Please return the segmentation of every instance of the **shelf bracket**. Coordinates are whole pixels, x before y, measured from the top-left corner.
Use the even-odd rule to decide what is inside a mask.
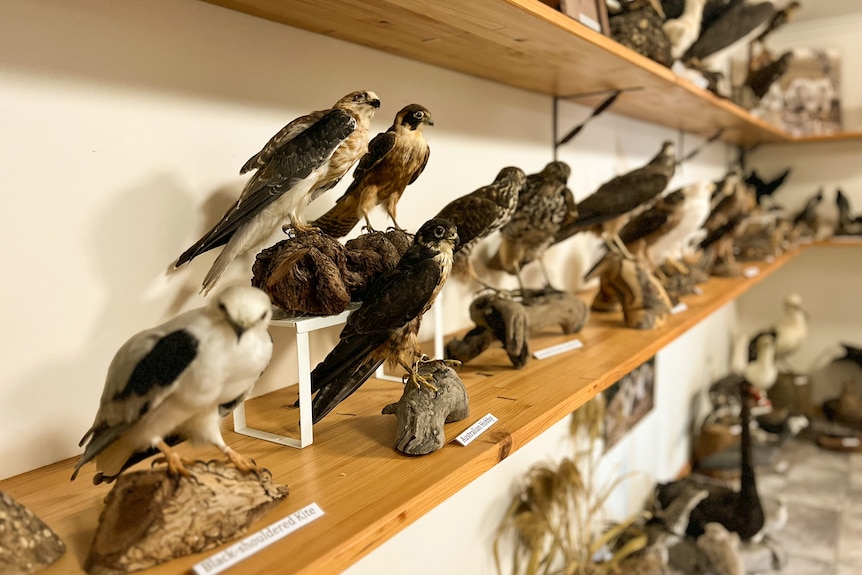
[[[556,162],[557,159],[557,152],[559,147],[568,143],[578,135],[590,120],[600,115],[610,107],[623,92],[641,90],[642,87],[629,88],[601,91],[561,96],[555,96],[553,100],[553,111],[552,115],[553,129],[553,157]],[[604,95],[605,94],[611,94],[600,104],[599,104],[585,120],[568,132],[561,138],[558,131],[559,107],[560,100],[572,100],[582,98]]]

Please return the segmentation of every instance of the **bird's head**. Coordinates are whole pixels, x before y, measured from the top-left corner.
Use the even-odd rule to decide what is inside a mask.
[[[211,304],[222,314],[225,320],[237,335],[238,341],[247,330],[258,326],[267,327],[272,316],[272,308],[269,296],[263,291],[255,287],[244,285],[235,285],[227,288],[220,293]]]
[[[519,188],[520,189],[526,182],[526,174],[519,168],[510,166],[501,169],[495,179],[495,182],[503,184],[508,183]]]
[[[775,343],[775,339],[772,335],[768,334],[764,334],[757,338],[757,343],[756,341],[758,356],[760,358],[762,354],[774,348]]]
[[[564,184],[567,182],[571,174],[571,168],[567,163],[560,161],[554,161],[549,163],[543,168],[542,173],[543,178],[552,179]]]
[[[789,313],[801,313],[807,318],[810,316],[804,308],[801,296],[797,293],[791,293],[785,297],[784,304],[785,310]]]
[[[418,104],[411,104],[401,109],[396,116],[395,120],[396,124],[405,126],[412,130],[417,130],[423,125],[433,125],[433,120],[430,112],[424,107]]]
[[[687,199],[706,199],[710,198],[716,189],[716,184],[713,182],[708,180],[704,180],[693,184],[684,188],[684,193]]]
[[[343,108],[351,111],[357,114],[372,116],[375,110],[380,108],[381,102],[377,95],[371,91],[357,91],[346,95],[335,104],[335,107]]]
[[[423,224],[416,233],[414,239],[414,243],[434,249],[436,251],[452,250],[458,241],[457,226],[451,221],[444,218],[432,218]]]

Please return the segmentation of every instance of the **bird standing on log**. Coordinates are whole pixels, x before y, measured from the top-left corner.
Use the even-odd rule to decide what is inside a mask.
[[[347,190],[337,201],[336,205],[311,224],[325,233],[337,238],[347,235],[360,219],[364,218],[367,229],[372,230],[368,214],[376,205],[384,206],[395,227],[400,229],[396,220],[396,206],[407,186],[416,181],[428,162],[430,151],[422,132],[423,125],[433,125],[431,113],[424,107],[418,104],[411,104],[399,110],[391,127],[373,138],[369,144],[368,151],[360,160],[353,174],[353,181]]]
[[[94,422],[81,441],[86,447],[75,467],[72,480],[86,462],[95,459],[99,470],[93,482],[111,481],[126,467],[158,451],[162,452],[170,470],[175,474],[190,475],[181,458],[169,445],[187,439],[214,444],[241,471],[257,470],[254,464],[228,447],[221,436],[220,421],[246,398],[252,387],[269,363],[272,351],[272,340],[267,330],[272,313],[269,297],[262,290],[249,286],[232,286],[222,292],[206,306],[184,313],[161,325],[136,334],[119,349],[109,367],[99,409]]]
[[[523,266],[535,260],[539,261],[547,286],[552,286],[542,258],[561,225],[575,220],[578,212],[573,195],[567,184],[572,169],[565,163],[560,161],[548,163],[541,172],[529,175],[524,186],[519,195],[517,207],[508,223],[500,228],[501,242],[497,252],[488,263],[489,269],[502,270],[517,276],[523,294],[524,289],[520,271]]]
[[[456,227],[452,222],[441,218],[433,218],[421,226],[414,237],[414,242],[401,259],[395,268],[383,274],[372,283],[360,308],[350,315],[340,335],[340,342],[311,373],[312,391],[317,392],[312,403],[312,422],[318,422],[366,381],[385,360],[392,367],[400,364],[407,372],[409,381],[433,390],[435,387],[417,372],[417,362],[422,356],[417,339],[417,334],[423,314],[430,308],[451,271],[454,247],[458,239]]]
[[[506,167],[499,172],[493,183],[482,187],[447,204],[435,217],[447,219],[456,225],[459,239],[455,249],[454,268],[481,283],[470,259],[471,252],[479,242],[508,223],[517,207],[520,192],[526,181],[526,176],[521,169],[514,167]]]
[[[555,242],[559,242],[581,231],[593,230],[600,233],[607,242],[613,242],[623,253],[627,253],[624,245],[618,236],[619,229],[623,224],[626,216],[633,210],[651,201],[664,191],[674,174],[676,162],[673,142],[665,141],[661,150],[647,165],[616,177],[603,184],[598,190],[577,205],[578,217],[568,225],[563,225],[555,235]]]
[[[367,152],[370,122],[376,109],[380,107],[380,100],[372,91],[358,91],[344,96],[330,109],[317,111],[293,120],[270,139],[262,150],[249,159],[241,169],[241,174],[257,170],[245,186],[239,198],[228,210],[217,224],[177,259],[175,268],[214,248],[225,246],[203,280],[202,293],[207,294],[234,259],[249,251],[263,247],[269,236],[287,221],[295,229],[305,232],[309,229],[302,216],[308,203],[337,184],[359,158]]]

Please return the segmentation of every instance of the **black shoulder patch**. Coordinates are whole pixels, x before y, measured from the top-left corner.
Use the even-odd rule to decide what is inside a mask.
[[[124,389],[115,395],[113,399],[118,400],[134,395],[142,396],[156,386],[166,387],[172,384],[196,357],[199,342],[192,334],[183,330],[178,330],[167,335],[158,341],[151,351],[136,365]]]

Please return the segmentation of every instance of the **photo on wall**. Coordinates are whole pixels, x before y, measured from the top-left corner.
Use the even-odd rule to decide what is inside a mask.
[[[654,408],[655,356],[647,361],[624,376],[604,391],[605,404],[604,429],[605,452],[621,440],[635,425]]]

